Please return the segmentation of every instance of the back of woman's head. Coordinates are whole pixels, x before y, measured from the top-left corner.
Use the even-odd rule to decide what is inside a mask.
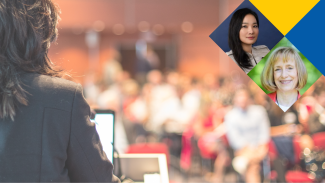
[[[243,21],[246,15],[250,14],[254,16],[256,20],[258,27],[259,25],[259,21],[258,17],[256,13],[250,9],[246,8],[245,8],[237,10],[232,17],[229,25],[228,38],[228,42],[229,46],[233,53],[233,55],[235,59],[239,66],[243,69],[250,69],[252,68],[252,64],[251,64],[248,56],[244,50],[243,50],[239,34],[240,30],[241,30]]]
[[[58,76],[59,72],[54,69],[54,66],[47,55],[50,44],[57,38],[57,26],[60,11],[56,5],[50,0],[1,0],[0,3],[0,83],[0,117],[3,118],[10,117],[13,121],[16,109],[20,104],[27,105],[27,97],[26,92],[22,87],[20,76],[21,72],[30,72],[54,76]]]

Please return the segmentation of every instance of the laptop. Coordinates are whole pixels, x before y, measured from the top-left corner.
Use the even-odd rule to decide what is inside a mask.
[[[91,122],[95,123],[97,132],[99,136],[103,149],[106,154],[108,159],[113,163],[114,140],[114,129],[115,115],[114,111],[110,110],[103,110],[95,109],[95,114],[92,114],[91,118]]]
[[[117,174],[118,169],[123,176],[132,180],[136,183],[145,183],[149,182],[162,183],[169,183],[168,171],[166,155],[164,154],[115,154],[115,174]],[[120,161],[120,163],[117,162]]]

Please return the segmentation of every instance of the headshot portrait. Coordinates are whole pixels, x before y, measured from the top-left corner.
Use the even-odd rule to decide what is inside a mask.
[[[244,8],[236,11],[232,17],[229,26],[228,42],[231,50],[226,53],[232,60],[236,62],[239,67],[244,70],[246,74],[270,51],[266,45],[253,46],[257,39],[259,34],[259,21],[258,16],[255,12],[248,8]]]
[[[306,68],[301,58],[297,52],[293,48],[289,47],[279,47],[272,53],[266,63],[261,75],[261,83],[264,88],[273,93],[267,94],[283,111],[287,111],[298,99],[300,97],[299,90],[305,86],[307,81],[308,75]]]
[[[250,72],[268,53],[283,37],[283,36],[259,11],[255,6],[248,1],[244,1],[212,34],[210,36],[227,55],[243,70],[246,74]]]
[[[285,38],[279,42],[279,43],[253,70],[248,74],[268,95],[284,112],[288,110],[300,97],[321,75],[321,74],[299,51]]]

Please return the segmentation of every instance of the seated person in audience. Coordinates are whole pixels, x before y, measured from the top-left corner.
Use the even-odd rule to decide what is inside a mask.
[[[270,132],[271,138],[275,146],[277,153],[276,159],[272,159],[273,163],[272,162],[273,167],[277,173],[277,180],[280,182],[285,182],[285,174],[288,169],[292,168],[295,163],[295,156],[293,142],[294,137],[299,138],[300,142],[300,146],[302,150],[306,148],[313,149],[313,142],[311,138],[308,134],[303,134],[304,132],[302,124],[300,122],[300,115],[297,109],[300,103],[296,103],[285,112],[282,111],[277,105],[272,102],[274,101],[269,101],[270,108],[268,112],[271,127]]]
[[[325,88],[324,84],[323,84],[316,87],[313,93],[313,95],[315,99],[314,105],[312,108],[311,114],[308,115],[307,122],[309,134],[312,135],[319,132],[324,132],[325,130]]]
[[[230,145],[234,150],[235,157],[233,161],[233,165],[235,169],[241,174],[245,175],[246,182],[252,183],[255,182],[261,182],[260,173],[260,164],[267,154],[268,150],[269,134],[270,131],[269,126],[269,120],[266,111],[263,106],[253,105],[250,104],[250,96],[249,92],[245,89],[240,89],[236,91],[233,101],[234,106],[233,109],[228,112],[225,117],[225,122],[227,133],[227,135]]]

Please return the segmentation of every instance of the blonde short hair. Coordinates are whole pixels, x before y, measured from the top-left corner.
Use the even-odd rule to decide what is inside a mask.
[[[261,83],[264,88],[269,91],[274,92],[277,90],[277,87],[274,80],[274,66],[275,62],[279,59],[283,59],[284,62],[286,62],[290,59],[291,59],[295,60],[298,76],[298,83],[296,89],[299,90],[303,88],[306,85],[307,81],[307,70],[301,58],[295,49],[294,49],[290,47],[280,47],[273,51],[266,63],[261,75]]]

